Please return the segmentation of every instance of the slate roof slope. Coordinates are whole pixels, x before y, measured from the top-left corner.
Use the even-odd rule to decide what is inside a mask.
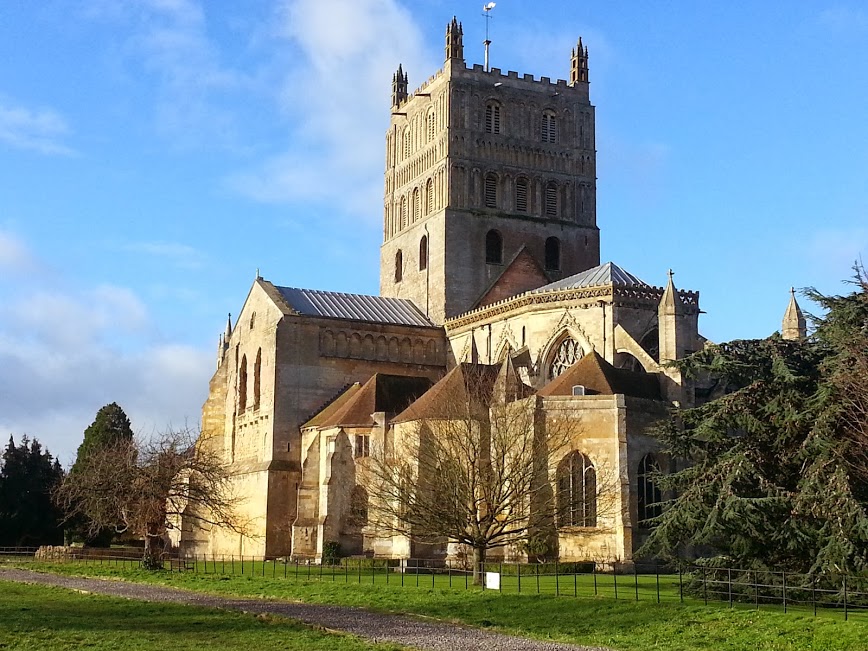
[[[657,400],[661,399],[659,380],[657,373],[648,373],[616,368],[599,355],[596,351],[592,351],[542,388],[537,394],[544,397],[572,395],[572,386],[583,385],[590,394],[609,395],[623,394],[629,396]]]
[[[506,393],[510,400],[519,399],[533,395],[534,389],[524,384],[515,372],[510,360],[502,364],[490,365],[484,364],[462,363],[457,365],[423,395],[391,421],[395,423],[426,419],[447,419],[460,418],[466,404],[481,406],[489,405],[495,392]]]
[[[612,262],[606,263],[533,290],[528,293],[540,293],[561,290],[614,285],[629,287],[635,287],[650,288],[651,286]]]
[[[426,327],[435,327],[434,323],[430,321],[412,301],[403,299],[286,287],[274,286],[291,310],[297,314],[387,324]]]
[[[346,400],[342,401],[338,409],[332,411],[325,417],[318,421],[317,426],[321,428],[344,427],[372,427],[375,423],[371,415],[380,411],[392,414],[400,412],[431,388],[432,382],[427,377],[401,376],[376,373],[362,387]]]

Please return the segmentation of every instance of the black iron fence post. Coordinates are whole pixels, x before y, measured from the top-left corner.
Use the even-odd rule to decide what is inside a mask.
[[[656,593],[657,603],[660,604],[660,587],[659,564],[659,560],[655,559],[655,569],[656,589]]]
[[[706,606],[708,604],[707,593],[707,579],[706,568],[702,567],[703,587],[703,592],[704,602]]]
[[[503,564],[501,561],[500,566],[500,574],[498,584],[499,592],[503,593],[502,592],[503,578]]]
[[[597,578],[596,567],[596,562],[594,562],[592,566],[592,570],[594,587],[594,595],[597,596],[598,592]]]
[[[517,572],[518,590],[519,595],[521,592],[521,564],[520,562],[517,566]]]
[[[537,594],[540,594],[540,583],[539,568],[539,564],[537,564],[536,567],[536,582]]]
[[[634,568],[634,577],[635,597],[636,602],[639,600],[638,581],[638,565],[634,560],[633,564]]]
[[[844,605],[844,613],[845,621],[849,620],[848,619],[848,603],[847,580],[847,575],[844,575],[843,578]]]
[[[618,597],[617,574],[617,569],[613,563],[613,570],[614,592],[614,597],[617,601]]]

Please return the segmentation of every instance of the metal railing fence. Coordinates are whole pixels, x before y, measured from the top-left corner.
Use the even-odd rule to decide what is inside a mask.
[[[770,607],[799,612],[841,611],[846,621],[855,612],[868,612],[868,575],[814,575],[783,571],[688,565],[672,567],[657,563],[596,564],[592,562],[510,563],[497,561],[484,563],[482,576],[493,572],[497,580],[488,583],[497,593],[609,598],[623,600],[714,604],[758,609]],[[472,569],[450,565],[441,560],[349,557],[321,563],[311,558],[268,558],[246,555],[181,555],[163,554],[163,568],[172,572],[302,581],[319,581],[387,587],[415,587],[448,590],[468,590],[474,588]],[[115,567],[125,570],[141,568],[141,558],[126,550],[104,549],[95,554],[35,559],[36,548],[0,548],[0,560],[45,560],[51,562],[74,562]]]

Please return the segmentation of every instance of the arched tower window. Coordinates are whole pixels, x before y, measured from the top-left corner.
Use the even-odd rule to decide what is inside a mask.
[[[552,181],[547,183],[545,189],[545,215],[555,217],[558,215],[558,185]]]
[[[542,116],[541,123],[541,140],[545,143],[553,143],[557,142],[557,119],[554,113],[550,111],[546,111]]]
[[[503,254],[503,246],[501,234],[496,230],[491,230],[486,234],[485,247],[486,264],[502,264]]]
[[[545,270],[560,270],[560,240],[556,237],[548,237],[545,242]]]
[[[407,159],[410,155],[411,145],[411,138],[410,129],[408,128],[403,131],[403,159]]]
[[[435,114],[433,109],[428,112],[427,117],[427,139],[429,143],[434,139],[435,133]]]
[[[414,188],[412,197],[413,205],[413,222],[419,221],[421,214],[420,193],[418,188]]]
[[[528,212],[528,189],[529,183],[527,178],[521,177],[516,179],[515,188],[515,207],[517,212]]]
[[[253,407],[256,411],[260,407],[261,385],[261,370],[262,360],[261,349],[258,349],[254,365],[253,390]]]
[[[255,323],[256,315],[255,311],[251,313],[251,314],[249,322],[249,329],[254,329]]]
[[[421,238],[419,246],[419,271],[427,269],[428,263],[428,239],[427,234]]]
[[[497,176],[494,174],[489,174],[485,176],[484,185],[484,203],[486,207],[493,208],[497,208]]]
[[[580,344],[569,336],[561,342],[556,351],[550,367],[549,378],[553,379],[558,376],[578,361],[584,356],[584,352]]]
[[[400,213],[400,229],[403,230],[407,225],[407,200],[406,196],[401,196]]]
[[[247,404],[247,392],[248,376],[246,355],[243,355],[239,366],[238,383],[238,396],[239,412],[246,410]]]
[[[402,278],[403,260],[402,252],[399,248],[395,255],[394,282],[401,282]]]
[[[501,107],[495,103],[490,103],[486,105],[485,114],[485,132],[490,133],[497,134],[501,133]]]
[[[568,527],[597,527],[597,500],[596,471],[589,458],[580,452],[574,451],[567,455],[560,463],[557,470],[557,503],[558,509],[557,520],[559,528]]]
[[[433,179],[429,178],[426,183],[425,194],[426,201],[425,212],[426,215],[431,214],[434,210],[434,188]]]
[[[641,528],[650,526],[647,521],[661,515],[661,491],[654,481],[655,474],[659,472],[659,466],[653,454],[647,454],[641,459],[638,470],[637,481],[638,524]]]

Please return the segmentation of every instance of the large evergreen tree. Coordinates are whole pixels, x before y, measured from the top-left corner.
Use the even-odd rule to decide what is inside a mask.
[[[868,374],[868,284],[862,271],[857,272],[857,291],[849,295],[828,297],[811,290],[808,294],[826,309],[826,314],[815,321],[815,332],[807,341],[788,341],[776,336],[763,340],[737,341],[710,347],[676,363],[688,379],[713,382],[720,397],[692,409],[678,410],[657,431],[669,453],[688,462],[681,471],[659,479],[661,486],[674,494],[641,552],[668,555],[683,552],[687,546],[720,555],[723,561],[747,567],[772,567],[803,571],[858,571],[868,566],[868,443]]]
[[[130,443],[134,437],[129,418],[117,403],[113,402],[99,409],[92,424],[85,429],[83,440],[78,449],[76,458],[69,475],[88,474],[89,461],[103,450]],[[108,546],[115,535],[115,527],[104,527],[98,531],[93,530],[92,523],[85,520],[82,514],[78,512],[69,516],[67,529],[71,538],[93,546]]]
[[[63,472],[59,464],[48,451],[43,451],[41,444],[35,439],[31,441],[27,436],[22,437],[21,444],[17,445],[11,436],[3,453],[0,471],[0,546],[33,546],[62,543],[63,535],[61,526],[62,514],[52,501],[52,494],[63,478]]]

